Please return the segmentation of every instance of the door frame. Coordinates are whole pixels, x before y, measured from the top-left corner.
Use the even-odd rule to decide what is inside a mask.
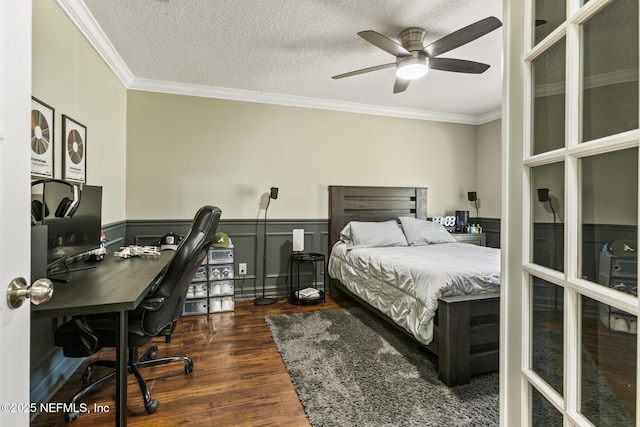
[[[30,386],[30,303],[25,303],[18,309],[10,309],[7,305],[5,295],[7,286],[13,278],[22,277],[30,284],[30,211],[29,207],[30,169],[29,122],[31,103],[32,2],[23,0],[5,0],[0,3],[0,109],[0,240],[4,243],[0,263],[0,276],[3,296],[0,302],[0,361],[0,426],[28,426],[31,407],[29,400]]]

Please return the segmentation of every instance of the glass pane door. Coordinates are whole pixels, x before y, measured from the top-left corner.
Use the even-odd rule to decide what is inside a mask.
[[[637,420],[638,318],[640,311],[637,288],[637,267],[639,200],[640,91],[639,84],[639,0],[527,0],[528,11],[521,18],[529,21],[531,49],[524,53],[526,71],[522,87],[528,107],[523,109],[524,141],[522,145],[524,188],[522,230],[522,296],[519,302],[522,308],[521,373],[528,399],[524,399],[525,425],[573,425],[634,426]]]

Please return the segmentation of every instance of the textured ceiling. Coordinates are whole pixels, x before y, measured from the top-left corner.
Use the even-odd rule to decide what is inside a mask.
[[[331,108],[337,105],[368,106],[420,117],[441,114],[448,121],[472,122],[499,112],[501,106],[502,28],[441,56],[482,62],[492,65],[484,74],[474,75],[433,70],[420,80],[412,82],[405,92],[393,95],[392,90],[395,77],[393,68],[337,80],[330,79],[332,75],[395,61],[394,57],[363,40],[355,33],[371,29],[394,39],[405,28],[415,26],[427,29],[426,44],[488,16],[495,16],[502,20],[502,0],[305,0],[109,0],[83,0],[89,14],[78,13],[81,29],[88,26],[96,41],[117,52],[106,62],[123,62],[119,66],[132,76],[129,87],[135,88],[145,82],[160,91],[162,86],[196,85],[213,90],[224,90],[227,97],[242,99],[242,94],[260,94],[266,101],[273,95],[312,106],[319,102]],[[74,0],[59,0],[66,9],[79,9]]]

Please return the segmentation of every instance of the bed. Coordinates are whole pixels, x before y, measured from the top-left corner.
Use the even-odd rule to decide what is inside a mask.
[[[438,357],[439,379],[449,386],[469,383],[472,375],[498,370],[499,326],[499,252],[495,249],[445,241],[436,245],[397,247],[392,244],[381,247],[361,248],[349,240],[350,224],[361,226],[374,222],[377,228],[389,221],[402,234],[395,222],[402,217],[404,224],[426,224],[427,189],[418,187],[383,187],[329,186],[329,208],[330,248],[329,271],[332,293],[337,289],[352,297],[411,337]],[[448,284],[442,291],[431,284],[445,279]],[[472,277],[481,269],[480,280]],[[430,283],[427,287],[421,285],[425,280]],[[455,258],[463,262],[452,262]]]

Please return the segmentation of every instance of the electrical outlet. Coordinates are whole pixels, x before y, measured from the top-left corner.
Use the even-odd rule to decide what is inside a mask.
[[[238,274],[242,276],[247,274],[247,263],[239,263],[238,268],[239,269],[239,273]]]

